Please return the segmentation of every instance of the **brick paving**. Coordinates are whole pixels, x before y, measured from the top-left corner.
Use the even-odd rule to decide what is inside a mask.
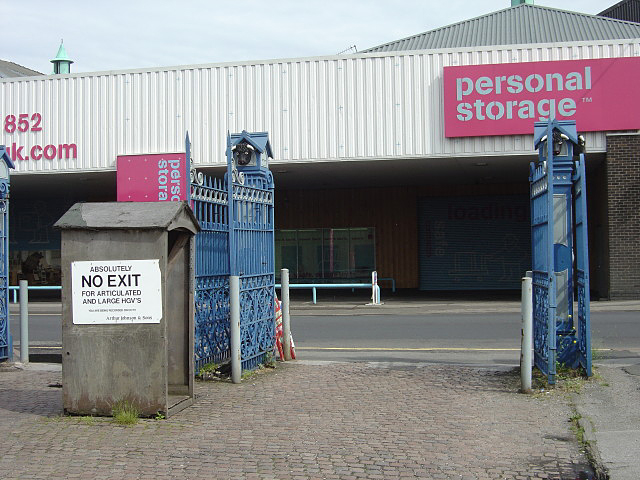
[[[517,394],[517,375],[500,371],[456,366],[386,363],[346,363],[320,364],[292,362],[256,375],[237,386],[227,382],[198,382],[196,404],[166,420],[143,420],[131,427],[119,426],[104,418],[92,419],[62,416],[61,389],[50,386],[61,382],[61,373],[0,368],[0,479],[281,479],[478,479],[586,479],[587,461],[570,430],[568,419],[571,414],[567,399],[557,393],[540,398]]]

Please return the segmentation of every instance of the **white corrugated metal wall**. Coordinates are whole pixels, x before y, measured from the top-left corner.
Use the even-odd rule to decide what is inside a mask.
[[[0,80],[0,116],[27,114],[33,127],[35,114],[41,114],[40,131],[10,132],[1,129],[0,144],[23,146],[23,156],[27,156],[34,145],[77,144],[77,158],[30,159],[16,162],[19,172],[114,170],[117,155],[184,151],[184,134],[189,131],[193,144],[193,155],[196,166],[223,164],[227,130],[269,131],[276,161],[314,161],[422,157],[485,156],[532,153],[531,136],[525,135],[448,139],[444,137],[442,73],[444,66],[640,56],[640,40],[628,41],[554,45],[534,45],[344,56],[115,72]],[[606,135],[601,132],[588,135],[589,151],[606,151]]]

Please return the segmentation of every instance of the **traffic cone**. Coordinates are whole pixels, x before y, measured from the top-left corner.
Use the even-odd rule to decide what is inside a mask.
[[[279,360],[283,361],[285,360],[283,346],[282,338],[283,334],[282,319],[282,314],[281,303],[275,295],[275,333],[276,331],[275,345],[277,349]]]

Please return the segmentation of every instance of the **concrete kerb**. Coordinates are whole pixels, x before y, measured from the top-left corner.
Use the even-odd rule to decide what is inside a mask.
[[[609,472],[604,463],[601,457],[600,451],[598,449],[594,426],[592,420],[581,412],[582,409],[578,406],[577,396],[574,394],[572,397],[572,406],[574,410],[578,415],[577,423],[582,433],[582,442],[592,467],[596,476],[596,480],[609,480]]]
[[[61,363],[26,363],[26,364],[19,362],[0,362],[0,372],[5,371],[17,370],[28,371],[51,372],[61,372],[62,368]]]

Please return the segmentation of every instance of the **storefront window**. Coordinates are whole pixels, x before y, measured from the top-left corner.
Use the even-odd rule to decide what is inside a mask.
[[[275,234],[276,262],[276,275],[279,280],[280,268],[288,268],[290,272],[290,280],[299,282],[348,281],[363,281],[370,278],[371,271],[375,270],[375,228],[325,228],[321,229],[277,230]]]
[[[371,272],[375,269],[375,251],[373,237],[373,229],[363,228],[350,229],[350,248],[352,252],[352,258],[351,267],[356,276],[361,277],[365,277],[370,276]]]
[[[54,229],[53,225],[76,201],[71,197],[56,199],[21,198],[16,200],[12,199],[10,207],[9,248],[9,285],[18,285],[20,280],[27,280],[30,286],[61,286],[61,251],[60,232]]]
[[[321,230],[298,230],[297,253],[297,278],[306,279],[320,278],[322,275],[322,234]]]
[[[60,250],[35,250],[31,251],[15,250],[11,250],[9,258],[10,285],[18,285],[19,280],[27,280],[30,286],[57,286],[61,285],[61,267]]]
[[[279,275],[280,270],[283,268],[287,268],[291,272],[297,272],[297,230],[280,230],[275,232],[275,254],[276,274]]]
[[[323,264],[324,278],[330,279],[351,278],[350,273],[351,267],[349,241],[349,229],[323,229]]]

